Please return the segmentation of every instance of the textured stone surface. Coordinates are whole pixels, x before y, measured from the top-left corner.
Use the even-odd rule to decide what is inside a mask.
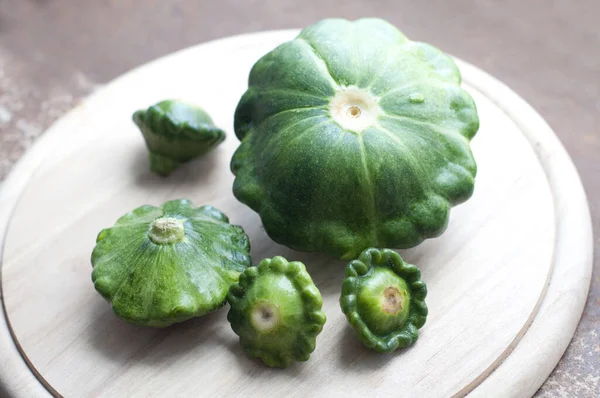
[[[68,87],[64,87],[60,84],[51,82],[48,86],[41,86],[32,81],[27,74],[27,65],[21,61],[11,56],[0,47],[0,179],[4,178],[21,155],[43,131],[53,121],[71,108],[82,94],[89,92],[90,84],[82,75],[75,75],[67,83]]]
[[[535,107],[554,128],[578,168],[588,194],[596,237],[600,231],[600,46],[600,31],[597,27],[600,4],[597,0],[452,0],[415,1],[411,0],[265,0],[261,1],[125,0],[82,1],[72,0],[0,0],[0,181],[4,178],[14,163],[39,134],[82,97],[101,84],[138,65],[181,48],[219,37],[259,30],[301,27],[327,16],[354,18],[365,16],[384,16],[413,39],[429,42],[484,69],[509,85]],[[600,397],[600,243],[597,239],[593,280],[585,312],[572,343],[554,372],[538,393],[538,397]]]

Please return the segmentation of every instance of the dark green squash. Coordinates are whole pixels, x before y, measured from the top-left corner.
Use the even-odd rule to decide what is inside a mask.
[[[305,28],[297,38],[281,45],[260,59],[251,70],[248,89],[239,102],[235,115],[235,131],[241,142],[231,161],[231,168],[236,177],[233,188],[234,196],[260,214],[266,231],[272,239],[295,249],[305,251],[323,251],[344,259],[351,259],[368,247],[406,248],[441,234],[447,226],[450,207],[468,199],[473,193],[476,165],[468,144],[480,126],[475,105],[469,94],[460,88],[461,76],[453,60],[439,50],[427,44],[411,41],[389,23],[378,19],[362,19],[354,22],[338,19],[327,19]]]
[[[225,138],[225,132],[215,126],[211,117],[202,109],[196,106],[180,100],[164,100],[144,110],[138,110],[133,115],[133,120],[140,129],[149,151],[150,169],[160,175],[167,176],[179,167],[181,163],[187,162],[210,151],[222,142]]]

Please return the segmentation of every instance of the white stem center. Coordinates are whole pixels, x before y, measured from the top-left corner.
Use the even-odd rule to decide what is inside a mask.
[[[157,219],[150,225],[149,234],[150,239],[156,244],[160,244],[161,245],[175,243],[181,241],[185,236],[184,219],[180,219],[171,217],[162,217]]]
[[[275,305],[269,302],[263,301],[258,303],[251,309],[251,322],[254,327],[260,332],[269,332],[277,328],[280,321],[280,317],[279,308]]]
[[[344,87],[339,90],[330,102],[329,107],[331,114],[334,119],[341,127],[354,133],[359,134],[369,127],[375,124],[380,113],[380,109],[377,98],[367,91],[356,87]]]
[[[393,287],[386,287],[383,293],[382,308],[386,313],[395,314],[402,310],[404,302],[403,298],[401,294],[397,288]]]
[[[357,106],[351,106],[347,108],[347,111],[348,117],[355,118],[356,118],[360,117],[361,113],[362,113],[360,108]]]

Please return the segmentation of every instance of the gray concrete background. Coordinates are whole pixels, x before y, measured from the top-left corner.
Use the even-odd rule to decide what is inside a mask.
[[[251,1],[237,0],[142,0],[0,0],[0,181],[5,178],[14,163],[40,134],[55,120],[96,87],[145,62],[182,48],[219,37],[261,30],[302,27],[324,17],[337,16],[353,19],[365,16],[379,16],[388,19],[412,39],[429,42],[482,68],[506,83],[533,105],[553,127],[576,164],[588,193],[596,237],[600,231],[600,45],[600,0],[343,0],[310,0],[302,1],[280,0]],[[593,281],[585,312],[573,341],[556,369],[538,393],[538,397],[600,397],[600,295],[599,242],[596,238]]]

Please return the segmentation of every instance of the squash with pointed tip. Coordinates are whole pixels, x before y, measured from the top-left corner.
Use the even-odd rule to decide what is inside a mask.
[[[180,100],[164,100],[144,110],[138,110],[133,115],[133,120],[141,131],[149,151],[150,169],[161,176],[167,176],[179,167],[181,163],[187,162],[210,151],[222,142],[225,138],[224,131],[215,126],[211,117],[202,109],[196,106]]]

